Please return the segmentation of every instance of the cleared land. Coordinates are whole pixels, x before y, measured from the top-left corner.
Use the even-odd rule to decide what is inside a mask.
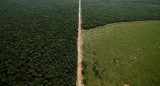
[[[97,27],[90,30],[84,30],[82,31],[83,43],[83,61],[82,63],[83,67],[83,71],[82,71],[84,79],[83,81],[86,86],[121,86],[125,84],[127,84],[131,86],[158,86],[160,85],[159,81],[160,81],[160,31],[160,21],[139,21],[137,22],[125,22],[109,24],[104,26]]]

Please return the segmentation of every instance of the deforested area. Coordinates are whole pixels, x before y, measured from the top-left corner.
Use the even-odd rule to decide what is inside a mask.
[[[76,86],[77,57],[77,31],[78,21],[77,23],[78,15],[77,16],[78,8],[78,0],[0,0],[0,85],[3,86]]]
[[[136,21],[147,20],[160,20],[160,0],[82,0],[82,23],[83,29],[88,29],[93,28],[95,27],[104,25],[109,23],[120,22]]]
[[[83,44],[83,59],[82,64],[83,68],[82,72],[83,76],[83,82],[85,86],[158,86],[160,85],[159,80],[160,82],[160,66],[159,68],[160,62],[160,38],[159,40],[160,34],[160,21],[136,21],[132,22],[121,22],[112,24],[108,24],[103,26],[96,27],[89,30],[83,30],[82,32]]]

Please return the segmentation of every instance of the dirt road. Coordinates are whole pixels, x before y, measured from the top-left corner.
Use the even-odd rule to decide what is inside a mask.
[[[78,21],[79,23],[78,28],[78,32],[77,45],[78,56],[77,67],[77,79],[76,86],[84,86],[82,80],[83,79],[82,74],[82,63],[81,65],[82,59],[82,48],[81,50],[82,46],[81,31],[81,0],[79,0],[79,11],[78,15],[79,15]]]

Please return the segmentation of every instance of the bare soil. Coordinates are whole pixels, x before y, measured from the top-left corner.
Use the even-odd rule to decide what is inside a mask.
[[[81,26],[81,0],[79,0],[79,21],[78,32],[77,45],[78,49],[77,47],[78,55],[78,59],[77,63],[78,61],[77,66],[78,64],[77,69],[77,79],[76,86],[84,86],[83,83],[82,70],[82,63],[81,65],[82,61],[82,48],[81,50],[82,46],[82,42],[81,35],[81,29],[82,31]]]

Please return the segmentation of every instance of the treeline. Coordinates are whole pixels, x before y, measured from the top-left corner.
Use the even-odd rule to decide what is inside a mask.
[[[0,3],[0,86],[75,86],[76,84],[77,57],[77,22],[78,14],[77,16],[78,6],[78,1],[72,0],[1,0]]]
[[[158,0],[82,0],[82,19],[83,27],[84,29],[88,29],[103,25],[110,23],[119,22],[137,21],[142,20],[160,20],[160,1]]]

